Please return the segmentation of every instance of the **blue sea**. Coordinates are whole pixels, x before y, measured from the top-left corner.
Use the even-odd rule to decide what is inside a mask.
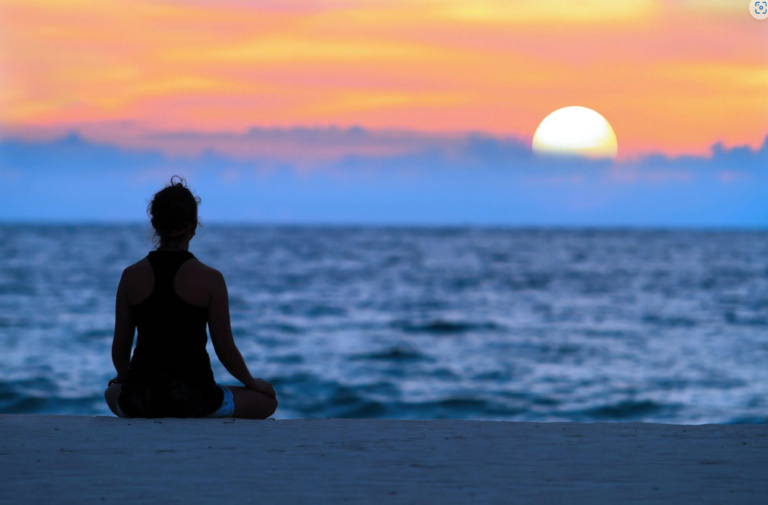
[[[201,229],[189,248],[200,260],[222,271],[228,281],[234,337],[254,375],[274,383],[281,403],[276,418],[320,418],[477,419],[523,421],[641,421],[684,424],[768,422],[768,233],[753,231],[661,231],[546,229],[285,227],[208,225]],[[151,248],[146,225],[22,225],[0,224],[0,413],[108,414],[102,392],[114,374],[110,354],[114,317],[114,294],[123,268],[145,256]],[[218,362],[209,343],[215,376],[220,383],[236,383]]]

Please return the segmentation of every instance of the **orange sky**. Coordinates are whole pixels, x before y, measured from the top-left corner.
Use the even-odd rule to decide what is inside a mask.
[[[270,0],[266,1],[122,0],[0,0],[0,123],[7,130],[126,122],[147,130],[242,132],[250,127],[351,126],[432,132],[481,131],[529,138],[545,115],[562,106],[581,105],[595,109],[609,120],[617,134],[621,158],[658,150],[670,154],[707,152],[712,143],[760,145],[768,132],[768,24],[749,17],[746,0],[442,0]]]

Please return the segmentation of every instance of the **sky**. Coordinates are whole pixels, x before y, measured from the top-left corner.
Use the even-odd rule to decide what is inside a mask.
[[[760,197],[768,188],[765,170],[768,123],[768,22],[752,19],[743,0],[330,0],[131,0],[0,0],[0,220],[142,220],[147,199],[173,172],[186,176],[202,197],[212,220],[286,222],[663,226],[767,226],[768,212]],[[553,111],[574,104],[595,109],[611,123],[619,142],[618,158],[614,163],[541,160],[530,154],[530,140],[540,121]]]

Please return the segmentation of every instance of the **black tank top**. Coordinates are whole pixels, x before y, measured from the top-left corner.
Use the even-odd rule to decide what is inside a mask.
[[[206,350],[207,336],[208,308],[191,305],[183,300],[175,293],[174,280],[177,272],[184,262],[195,257],[189,251],[152,251],[147,256],[154,273],[154,287],[152,293],[143,301],[131,307],[131,314],[137,327],[137,342],[126,379],[118,402],[125,413],[134,417],[197,417],[209,414],[218,409],[223,399],[223,392],[215,383],[208,354]]]

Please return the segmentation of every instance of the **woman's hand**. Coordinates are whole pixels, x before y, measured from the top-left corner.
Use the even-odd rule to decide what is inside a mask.
[[[246,387],[257,392],[264,394],[272,398],[276,398],[276,394],[271,384],[259,378],[255,378],[252,382],[246,385]]]
[[[108,382],[108,386],[110,386],[114,384],[121,384],[123,383],[125,379],[125,375],[118,374],[117,376]]]

